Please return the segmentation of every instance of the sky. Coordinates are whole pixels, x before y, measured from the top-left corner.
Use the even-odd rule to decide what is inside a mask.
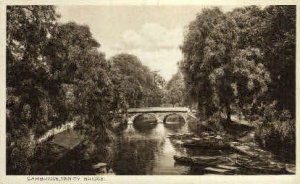
[[[56,11],[61,15],[60,22],[64,23],[66,22],[73,21],[79,24],[88,25],[93,36],[101,45],[100,50],[105,53],[107,59],[115,55],[122,53],[126,53],[136,55],[144,65],[148,66],[153,71],[157,71],[165,80],[169,80],[178,70],[177,64],[182,58],[182,54],[179,47],[183,42],[183,37],[184,31],[189,23],[195,19],[197,13],[201,12],[202,9],[208,6],[199,6],[96,6],[78,5],[76,6],[58,6]],[[226,7],[219,7],[225,11],[229,11],[236,7],[228,6]]]

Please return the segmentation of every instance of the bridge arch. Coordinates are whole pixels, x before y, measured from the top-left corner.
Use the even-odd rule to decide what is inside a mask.
[[[150,114],[157,119],[157,123],[162,123],[166,121],[166,118],[172,114],[175,114],[181,116],[184,120],[185,124],[187,121],[187,119],[189,115],[189,109],[185,107],[147,107],[143,108],[131,108],[127,109],[126,116],[128,124],[132,124],[133,122],[136,118],[137,117],[143,114]]]
[[[164,115],[163,119],[163,123],[166,123],[167,118],[170,116],[174,115],[178,116],[182,118],[185,124],[187,122],[187,118],[183,115],[182,114],[173,112],[174,113],[169,113]]]
[[[135,114],[129,118],[128,122],[130,123],[134,123],[134,122],[138,116],[139,117],[145,115],[149,115],[155,118],[156,122],[158,123],[159,122],[159,118],[157,117],[155,113],[139,113]]]

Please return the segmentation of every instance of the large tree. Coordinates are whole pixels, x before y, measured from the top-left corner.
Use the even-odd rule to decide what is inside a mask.
[[[240,46],[240,41],[245,38],[240,35],[241,30],[236,21],[229,13],[225,14],[216,8],[213,9],[206,9],[201,12],[193,22],[189,25],[182,48],[184,59],[181,64],[182,70],[185,75],[185,79],[189,94],[196,98],[206,118],[218,112],[226,112],[227,120],[230,121],[233,106],[237,106],[241,109],[248,109],[257,103],[257,99],[267,91],[267,85],[270,81],[269,74],[262,62],[262,58],[260,49],[254,45],[245,48]]]
[[[49,63],[45,60],[44,53],[47,49],[46,46],[55,29],[57,16],[53,6],[7,6],[7,33],[6,46],[7,60],[7,79],[6,83],[7,87],[7,124],[6,128],[7,134],[7,172],[17,174],[28,174],[30,170],[28,158],[32,155],[34,137],[39,131],[39,127],[48,124],[48,118],[54,103],[49,97],[49,81],[52,81],[52,75],[49,69]]]
[[[181,73],[179,72],[177,72],[177,73],[173,75],[171,79],[167,82],[164,88],[164,96],[163,100],[165,104],[165,105],[169,105],[169,104],[173,106],[177,105],[178,106],[183,106],[185,102],[186,98],[185,99],[186,95],[183,77]]]
[[[240,48],[256,47],[260,49],[262,58],[261,61],[269,72],[272,82],[269,84],[267,93],[262,100],[266,104],[273,104],[274,100],[276,104],[275,108],[280,111],[285,109],[289,111],[294,118],[295,114],[295,45],[296,13],[295,6],[269,6],[264,9],[261,9],[256,6],[250,6],[248,7],[236,9],[229,13],[231,17],[235,20],[239,29],[239,36],[240,38],[238,44]]]
[[[71,120],[75,117],[79,117],[79,121],[77,121],[77,127],[81,130],[96,133],[98,140],[107,142],[108,138],[106,131],[107,125],[117,107],[114,103],[113,83],[111,79],[111,66],[105,59],[104,54],[98,51],[99,43],[93,38],[88,26],[80,26],[75,23],[59,24],[56,21],[57,17],[54,6],[12,6],[7,8],[7,113],[7,172],[10,174],[30,174],[31,166],[30,160],[34,154],[36,139],[50,129],[64,124],[67,120]]]
[[[79,25],[71,22],[63,25],[59,25],[56,33],[50,41],[48,45],[48,49],[47,56],[52,63],[53,61],[52,69],[55,74],[56,79],[58,80],[67,87],[67,91],[74,97],[71,106],[65,107],[68,112],[73,116],[79,116],[81,120],[81,124],[79,124],[91,129],[98,128],[103,131],[106,124],[111,117],[110,112],[115,110],[112,104],[114,99],[113,86],[110,76],[110,65],[105,59],[104,54],[97,50],[100,45],[97,41],[93,39],[92,35],[88,27]]]
[[[295,118],[295,91],[296,55],[296,6],[269,6],[264,9],[265,19],[265,24],[262,30],[262,34],[264,39],[262,46],[264,54],[264,58],[265,64],[271,74],[272,81],[269,92],[271,99],[278,101],[277,108],[281,110],[285,109],[290,111],[291,115]]]
[[[141,63],[141,62],[136,56],[128,54],[118,54],[120,55],[113,56],[110,60],[112,64],[116,71],[115,80],[117,84],[117,88],[121,91],[121,96],[119,99],[123,101],[123,104],[127,107],[125,108],[132,107],[155,106],[159,106],[161,103],[162,95],[163,95],[161,87],[164,83],[162,78],[155,72],[150,71],[150,69]]]

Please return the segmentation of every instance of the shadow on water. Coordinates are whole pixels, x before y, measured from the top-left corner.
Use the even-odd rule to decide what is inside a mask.
[[[149,133],[156,127],[158,122],[157,122],[156,118],[148,114],[142,114],[135,118],[134,123],[133,121],[133,126],[135,129],[136,130],[143,133]]]
[[[155,154],[158,150],[160,145],[159,141],[155,140],[137,139],[132,139],[123,137],[120,144],[116,146],[118,147],[118,149],[115,154],[115,159],[113,165],[113,169],[117,174],[124,175],[140,175],[150,173],[153,169],[153,167],[155,159]]]
[[[184,123],[179,123],[181,122],[177,123],[178,122],[174,123],[173,122],[171,123],[164,123],[164,127],[172,131],[173,132],[180,132],[181,129],[184,125]]]
[[[60,159],[60,161],[56,163],[50,168],[49,168],[48,172],[55,175],[91,175],[95,174],[94,170],[92,168],[92,164],[93,164],[90,160],[84,159],[85,155],[84,153],[86,150],[86,148],[81,148],[79,149],[73,150],[68,153],[63,157],[65,158]]]
[[[157,123],[155,117],[142,115],[144,116],[137,117],[133,124],[125,124],[113,135],[113,141],[102,141],[101,134],[98,135],[99,139],[94,139],[83,144],[79,144],[76,148],[70,151],[55,163],[50,163],[46,160],[40,159],[42,165],[53,165],[46,171],[37,171],[37,174],[76,175],[78,174],[85,175],[100,174],[93,169],[94,165],[98,163],[107,163],[108,169],[112,168],[113,172],[118,175],[174,175],[185,174],[189,175],[214,174],[262,174],[279,173],[282,171],[273,171],[268,168],[262,169],[266,165],[260,161],[256,161],[246,155],[238,153],[231,149],[221,149],[193,147],[187,147],[183,146],[183,141],[205,139],[211,137],[216,137],[215,135],[205,132],[198,137],[191,133],[188,125],[182,117],[173,115],[166,118],[164,123]],[[66,144],[65,138],[72,140],[77,140],[75,132],[65,132],[61,134],[60,139],[56,138],[51,144],[52,152],[53,157],[59,157],[59,150],[66,150],[66,146],[72,144]],[[185,156],[202,159],[201,164],[195,164],[175,162],[174,155]],[[205,158],[211,160],[205,162]]]
[[[151,173],[153,169],[155,160],[155,156],[161,147],[163,147],[164,141],[157,130],[157,123],[155,119],[147,118],[143,117],[139,117],[134,121],[133,125],[128,125],[126,130],[118,137],[115,145],[115,149],[114,161],[112,166],[115,173],[121,175],[142,175]]]
[[[187,126],[181,122],[176,122],[178,119],[167,118],[167,123],[157,123],[155,118],[151,116],[145,116],[143,115],[136,118],[132,125],[128,125],[127,127],[117,139],[115,146],[115,152],[113,166],[112,165],[114,172],[118,175],[136,175],[159,174],[181,174],[187,172],[189,168],[188,166],[176,165],[173,158],[174,154],[182,154],[185,150],[180,149],[180,145],[174,145],[167,137],[168,134],[176,132],[183,132],[187,131]]]
[[[180,116],[175,114],[174,114],[167,116],[165,119],[164,123],[164,127],[170,131],[170,132],[175,133],[181,132],[183,127],[184,127],[185,123],[184,118]]]

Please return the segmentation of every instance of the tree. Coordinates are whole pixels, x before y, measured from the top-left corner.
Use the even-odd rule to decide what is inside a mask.
[[[185,100],[185,96],[186,96],[185,92],[185,88],[182,74],[179,72],[177,72],[177,73],[173,75],[171,79],[170,79],[165,86],[164,103],[166,104],[170,104],[173,106],[178,105],[176,106],[181,106],[184,104]]]
[[[7,124],[6,128],[7,134],[7,172],[17,174],[28,174],[30,171],[29,157],[33,154],[34,144],[34,136],[40,132],[39,127],[48,126],[48,115],[51,111],[53,104],[49,96],[48,86],[52,76],[49,70],[49,63],[45,60],[44,55],[48,41],[56,27],[56,19],[57,17],[54,6],[7,6],[7,37],[6,41],[7,65],[7,100],[6,104],[7,110]]]
[[[155,72],[151,72],[149,68],[143,65],[139,59],[136,56],[128,54],[121,54],[114,56],[110,59],[112,66],[116,69],[115,74],[116,72],[115,79],[117,88],[121,91],[120,98],[118,99],[122,99],[126,107],[134,107],[153,106],[157,106],[161,104],[162,94],[163,96],[161,86],[163,82],[162,78]]]
[[[111,78],[111,66],[105,59],[104,54],[98,51],[97,49],[100,45],[92,36],[88,26],[77,25],[76,23],[70,22],[70,23],[59,25],[56,33],[48,44],[48,51],[47,56],[53,63],[53,67],[51,68],[57,80],[68,86],[67,91],[74,96],[71,106],[65,106],[64,110],[70,113],[71,111],[71,119],[74,116],[79,116],[80,118],[78,125],[83,131],[99,131],[103,137],[107,136],[105,133],[109,120],[111,119],[116,108],[113,104],[114,99],[113,86]]]
[[[232,108],[235,104],[241,109],[249,109],[248,106],[253,106],[257,103],[257,99],[267,91],[267,86],[270,81],[268,72],[265,68],[261,61],[261,53],[260,49],[254,46],[245,48],[239,45],[240,40],[245,38],[241,37],[241,32],[234,18],[229,14],[222,13],[219,9],[216,8],[211,10],[207,9],[197,16],[196,20],[190,24],[182,48],[184,59],[181,64],[182,70],[185,76],[186,85],[189,90],[189,94],[196,97],[200,106],[204,112],[205,117],[209,117],[216,113],[224,111],[226,113],[227,121],[231,121]]]
[[[77,23],[57,24],[56,21],[57,17],[54,6],[12,6],[7,8],[7,104],[7,173],[12,174],[29,174],[31,171],[31,160],[35,153],[36,139],[50,129],[64,124],[67,120],[71,120],[75,117],[79,117],[77,124],[77,128],[83,131],[87,131],[87,136],[96,135],[96,139],[101,142],[108,142],[108,136],[106,132],[109,123],[114,114],[117,109],[114,103],[114,87],[111,79],[112,73],[111,66],[105,59],[103,54],[97,50],[100,45],[92,36],[89,27],[75,24]]]
[[[205,8],[200,15],[199,13],[195,20],[190,23],[186,31],[183,44],[181,47],[183,54],[183,60],[180,65],[184,78],[186,89],[189,96],[197,101],[198,101],[198,108],[203,108],[202,111],[205,114],[210,115],[212,110],[211,105],[207,104],[210,103],[210,94],[212,93],[212,89],[206,79],[209,74],[204,70],[205,66],[200,62],[203,60],[204,56],[205,41],[215,25],[219,22],[223,15],[223,13],[219,9],[215,8],[211,10]],[[199,72],[200,69],[203,72]]]
[[[293,118],[295,118],[295,91],[296,51],[296,6],[269,6],[264,9],[265,17],[265,24],[262,30],[262,34],[264,38],[262,46],[264,54],[265,65],[270,72],[272,81],[269,92],[270,98],[278,102],[277,107],[278,110],[282,110],[286,109],[289,110]]]
[[[236,22],[239,28],[239,33],[240,37],[239,46],[245,48],[254,46],[260,49],[262,60],[261,61],[269,72],[272,81],[268,86],[269,89],[264,97],[259,101],[263,101],[266,107],[272,105],[274,100],[276,104],[275,109],[279,111],[287,110],[291,113],[292,117],[295,117],[295,39],[295,31],[296,27],[295,20],[295,6],[269,6],[264,9],[263,10],[255,6],[250,6],[248,7],[235,9],[229,14]],[[259,108],[256,113],[261,111]]]

